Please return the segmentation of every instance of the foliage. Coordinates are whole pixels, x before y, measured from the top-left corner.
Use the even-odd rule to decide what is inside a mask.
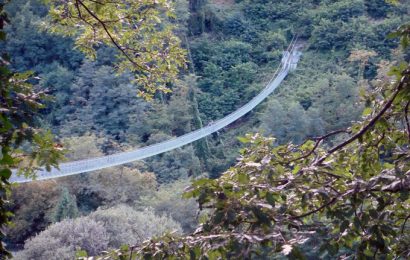
[[[95,173],[88,177],[87,184],[85,185],[79,185],[79,187],[84,187],[80,193],[83,197],[87,197],[87,194],[94,194],[98,196],[100,201],[100,205],[110,206],[122,203],[132,205],[142,197],[153,192],[155,189],[157,184],[155,174],[148,172],[141,172],[136,169],[121,167],[114,170],[106,170]]]
[[[138,1],[126,1],[114,2],[106,0],[97,1],[85,0],[68,1],[64,2],[53,0],[47,0],[46,3],[50,5],[50,24],[46,26],[53,32],[69,36],[75,37],[76,47],[90,57],[95,59],[96,53],[96,48],[102,45],[108,45],[117,48],[120,57],[118,65],[119,71],[131,71],[137,75],[134,80],[141,88],[138,94],[151,99],[157,90],[168,92],[167,83],[177,76],[179,67],[184,67],[185,53],[180,47],[180,41],[173,33],[174,27],[171,23],[167,22],[167,18],[174,19],[175,17],[171,0],[162,0],[153,2],[148,0]]]
[[[149,104],[140,99],[136,99],[133,95],[135,86],[130,83],[131,78],[129,74],[115,75],[113,67],[105,65],[100,66],[96,63],[86,61],[80,66],[78,75],[72,76],[66,69],[57,67],[55,70],[42,74],[43,82],[43,86],[49,88],[56,98],[48,107],[46,120],[52,125],[54,131],[59,133],[64,136],[79,136],[84,135],[88,132],[103,134],[110,139],[123,142],[139,134],[144,131],[143,122],[145,119],[145,111],[149,109]]]
[[[71,195],[66,187],[63,187],[59,200],[55,208],[55,212],[53,218],[54,222],[58,222],[63,220],[66,219],[72,219],[78,217],[79,214],[77,206],[76,197],[73,195]]]
[[[42,20],[45,13],[39,0],[24,1],[16,0],[12,0],[6,7],[7,13],[12,17],[11,21],[5,29],[8,35],[6,44],[4,44],[4,48],[10,56],[12,61],[11,67],[18,71],[22,71],[31,70],[37,72],[42,72],[47,69],[48,65],[57,62],[63,66],[72,70],[76,69],[80,64],[84,57],[80,52],[73,50],[73,41],[66,37],[60,37],[39,31],[39,24]]]
[[[192,104],[191,113],[193,114],[192,123],[192,129],[199,129],[203,127],[203,122],[198,108],[197,93],[196,83],[197,79],[196,76],[191,74],[185,77],[185,80],[188,86],[189,84],[188,99]],[[208,158],[212,156],[210,152],[209,144],[208,142],[208,138],[204,138],[193,143],[195,153],[201,161],[208,168]]]
[[[410,44],[410,25],[408,24],[404,24],[399,27],[398,30],[390,34],[389,35],[390,38],[399,37],[400,37],[402,46],[404,46],[404,48],[407,48]]]
[[[18,73],[12,72],[9,68],[9,59],[6,53],[0,53],[0,92],[1,96],[0,101],[0,130],[1,134],[0,143],[1,154],[0,159],[0,189],[1,193],[0,200],[0,228],[3,230],[8,223],[11,214],[6,207],[10,185],[8,181],[12,173],[12,168],[20,168],[19,172],[28,176],[32,176],[35,169],[43,166],[47,169],[57,165],[58,160],[62,159],[62,153],[61,148],[53,143],[51,133],[46,131],[42,131],[36,128],[35,117],[42,105],[42,101],[46,96],[44,92],[34,88],[28,81],[32,76],[30,72],[22,73]],[[4,2],[0,2],[0,41],[4,41],[6,38],[4,27],[8,20],[7,15],[3,12]],[[11,256],[0,242],[0,257],[5,258]],[[0,240],[4,240],[4,234],[0,233]]]
[[[107,232],[102,223],[99,223],[89,218],[82,217],[73,220],[69,219],[64,220],[61,222],[53,224],[33,238],[29,239],[25,244],[24,250],[15,255],[17,259],[43,259],[58,260],[62,259],[67,260],[75,258],[75,254],[77,250],[85,250],[93,255],[97,254],[103,250],[107,249],[109,241],[109,237]]]
[[[92,219],[99,223],[102,223],[106,230],[109,237],[109,248],[116,248],[122,246],[120,245],[128,244],[132,245],[139,244],[151,238],[163,235],[163,234],[173,232],[179,235],[182,231],[180,225],[171,218],[164,215],[156,215],[152,209],[146,209],[139,211],[137,211],[127,205],[120,205],[107,209],[99,209],[88,216],[88,218]]]
[[[77,203],[80,210],[83,214],[87,214],[101,206],[109,207],[118,204],[125,204],[132,205],[143,196],[153,193],[157,186],[156,178],[154,174],[146,171],[144,165],[139,164],[135,164],[130,167],[124,166],[101,170],[96,172],[82,175],[63,178],[58,180],[58,184],[69,188],[70,193],[77,197]],[[64,139],[68,148],[72,151],[66,155],[72,160],[76,160],[103,155],[101,149],[104,139],[92,135],[79,137]],[[138,168],[142,168],[141,172]]]
[[[52,216],[54,212],[54,208],[59,198],[60,192],[54,181],[43,181],[39,182],[33,182],[13,187],[12,187],[11,192],[9,210],[15,215],[11,218],[12,224],[6,228],[6,237],[5,241],[9,247],[22,247],[24,243],[29,237],[42,231],[53,222]]]
[[[66,157],[70,160],[77,160],[86,159],[92,157],[96,157],[104,155],[101,150],[102,144],[103,146],[104,139],[98,137],[93,134],[85,134],[78,137],[69,137],[62,139],[62,141],[67,149]]]
[[[359,90],[353,78],[345,74],[335,76],[333,73],[326,72],[317,74],[311,78],[290,79],[291,83],[286,86],[290,91],[285,91],[273,99],[267,102],[266,112],[260,115],[261,125],[261,130],[268,135],[274,135],[278,143],[281,144],[291,141],[294,143],[299,144],[304,141],[307,137],[320,136],[327,132],[337,130],[349,126],[351,122],[360,118],[360,111],[363,109],[359,99]],[[301,66],[307,67],[306,71],[311,71],[308,67],[317,65],[315,61],[303,61]],[[335,70],[342,73],[342,69],[336,68]],[[299,86],[295,89],[294,85]]]
[[[388,58],[390,49],[397,44],[395,40],[385,40],[386,32],[395,27],[404,19],[405,7],[398,8],[387,5],[386,16],[375,21],[367,12],[366,1],[353,1],[352,5],[347,1],[295,1],[291,4],[281,0],[274,4],[268,1],[238,1],[227,8],[210,1],[191,1],[188,8],[186,1],[175,1],[175,11],[179,16],[171,21],[181,26],[175,31],[183,40],[181,45],[191,50],[192,70],[197,76],[194,100],[177,90],[193,84],[187,79],[167,85],[175,93],[154,95],[159,102],[151,104],[132,97],[136,87],[132,82],[134,74],[126,73],[116,76],[119,50],[103,44],[96,47],[97,59],[93,62],[86,60],[76,51],[71,50],[73,38],[38,31],[38,24],[43,22],[48,8],[34,0],[29,1],[13,0],[8,9],[14,18],[7,32],[13,37],[4,46],[10,52],[17,68],[29,68],[40,74],[40,84],[54,96],[54,102],[47,102],[47,108],[41,111],[46,117],[42,123],[58,135],[63,137],[83,135],[90,132],[110,141],[104,141],[102,152],[107,153],[119,149],[109,143],[121,142],[133,147],[147,145],[154,141],[181,134],[197,128],[198,114],[204,125],[231,112],[254,96],[268,80],[273,68],[280,60],[282,52],[296,28],[300,28],[301,41],[307,44],[302,61],[304,69],[297,72],[298,77],[289,78],[284,88],[292,88],[292,94],[277,96],[286,104],[300,103],[305,110],[310,106],[307,117],[298,118],[302,125],[312,125],[311,118],[325,110],[326,116],[320,119],[315,131],[333,130],[331,125],[345,126],[358,118],[354,98],[333,93],[323,100],[309,96],[327,93],[327,81],[317,85],[313,79],[324,78],[329,79],[329,87],[335,75],[346,74],[349,91],[357,76],[356,64],[348,62],[347,56],[354,50],[376,51],[379,56],[370,58],[364,67],[362,74],[366,80],[374,76],[377,62],[382,58]],[[237,146],[223,146],[221,140],[231,139],[233,135],[222,132],[208,139],[208,143],[195,144],[195,158],[189,161],[200,164],[194,167],[174,165],[171,175],[177,178],[195,168],[210,171],[210,176],[217,177],[232,163],[237,154]],[[267,116],[259,116],[260,122],[250,120],[254,116],[248,116],[235,125],[244,126],[240,135],[259,125]],[[334,35],[319,23],[323,20],[343,25]],[[278,141],[285,142],[294,136],[300,139],[305,135],[295,127],[293,133],[288,126],[286,135]],[[161,157],[149,162],[150,170],[159,175],[166,173],[161,166],[157,172],[154,165]],[[162,165],[175,164],[178,154],[168,156]],[[334,117],[332,109],[335,104],[340,104]],[[198,102],[198,109],[192,113],[191,106]],[[194,33],[196,21],[202,31]],[[329,47],[320,48],[322,40]],[[340,91],[341,84],[336,88],[331,91]],[[162,16],[164,25],[169,20]],[[263,108],[261,114],[269,114]],[[230,154],[228,159],[222,154]],[[292,119],[298,114],[291,114]],[[269,127],[264,123],[262,128]]]
[[[180,224],[184,232],[185,233],[192,232],[196,227],[198,223],[197,216],[198,218],[198,207],[194,199],[184,199],[182,196],[185,188],[189,187],[191,180],[189,179],[182,179],[169,184],[161,185],[155,193],[142,197],[137,204],[139,209],[140,208],[152,207],[157,215],[168,215]]]
[[[228,259],[245,259],[261,256],[270,258],[284,256],[293,259],[305,259],[303,247],[313,243],[314,250],[323,258],[328,257],[334,258],[343,250],[343,257],[353,257],[359,259],[389,259],[410,257],[409,244],[410,224],[410,176],[409,151],[410,127],[408,114],[410,101],[410,67],[406,62],[390,69],[390,77],[382,73],[363,97],[366,105],[361,122],[355,123],[350,127],[329,133],[299,144],[273,145],[274,139],[255,134],[240,139],[249,145],[242,150],[239,162],[216,180],[203,179],[195,182],[185,196],[196,198],[201,209],[208,208],[212,210],[207,220],[191,235],[180,237],[166,236],[131,249],[116,250],[98,259],[142,258],[155,259],[173,258]],[[329,147],[327,140],[342,134],[347,136]]]
[[[198,95],[198,102],[200,111],[204,114],[207,121],[214,120],[222,117],[235,110],[239,102],[244,103],[250,99],[250,93],[247,93],[247,86],[253,83],[256,77],[257,65],[251,61],[251,45],[238,41],[232,40],[221,43],[215,46],[210,45],[208,39],[192,43],[192,53],[198,75],[202,77],[198,81],[198,87],[205,93]]]
[[[385,17],[391,8],[391,6],[384,0],[374,0],[372,1],[365,1],[366,10],[369,15],[375,18]]]
[[[161,235],[168,232],[181,233],[181,227],[173,220],[165,216],[156,216],[152,210],[148,209],[141,211],[135,211],[130,206],[120,205],[115,207],[107,209],[99,209],[88,216],[75,219],[67,219],[49,226],[46,230],[40,233],[26,242],[24,249],[16,255],[16,259],[72,259],[76,256],[76,251],[83,250],[87,252],[91,255],[95,255],[103,250],[118,247],[127,243],[140,244],[144,241],[152,237]]]
[[[55,211],[58,206],[58,202],[61,197],[61,190],[68,189],[71,199],[71,203],[76,202],[80,215],[85,215],[101,206],[107,207],[122,203],[133,205],[143,197],[148,195],[154,192],[157,186],[155,174],[147,172],[141,173],[136,169],[132,169],[125,167],[117,167],[119,168],[109,169],[93,173],[47,181],[25,183],[12,188],[10,199],[10,204],[8,208],[14,215],[11,220],[13,225],[8,226],[6,230],[7,237],[5,241],[10,249],[14,250],[20,248],[28,238],[44,230],[54,221]],[[66,156],[71,160],[76,160],[90,157],[91,156],[98,156],[103,154],[99,148],[102,144],[103,139],[91,135],[74,138],[67,138],[63,139],[64,144],[70,151]],[[138,165],[133,166],[144,169],[144,166]]]
[[[145,165],[131,165],[58,180],[56,189],[51,189],[51,184],[23,185],[17,191],[22,198],[11,198],[15,202],[11,209],[16,211],[15,228],[9,231],[11,246],[45,229],[49,223],[59,194],[58,189],[65,185],[76,198],[81,214],[88,214],[101,206],[112,206],[118,203],[141,205],[141,197],[149,198],[147,203],[153,203],[155,212],[168,214],[181,223],[185,230],[192,229],[194,213],[192,202],[187,202],[174,195],[174,187],[166,185],[165,189],[155,192],[157,186],[155,173],[161,185],[190,175],[197,176],[206,169],[212,178],[216,178],[235,162],[239,143],[236,136],[263,128],[266,134],[274,134],[279,145],[290,141],[299,145],[307,137],[323,135],[327,132],[345,128],[359,119],[363,104],[357,98],[356,80],[360,79],[360,86],[366,88],[367,80],[374,78],[379,60],[389,58],[397,43],[395,39],[385,39],[386,33],[408,19],[408,0],[397,6],[376,1],[358,0],[303,0],[291,1],[239,0],[223,6],[217,1],[194,0],[190,1],[175,1],[176,18],[167,18],[162,9],[157,9],[161,22],[154,31],[170,26],[173,34],[181,36],[183,46],[191,50],[192,73],[198,76],[195,81],[188,79],[165,85],[174,93],[156,94],[154,102],[150,103],[132,97],[136,87],[143,87],[143,84],[133,84],[134,77],[145,73],[115,73],[119,63],[130,62],[107,36],[89,51],[96,53],[96,61],[86,60],[78,50],[72,50],[73,43],[91,28],[78,19],[63,18],[86,28],[75,33],[74,38],[38,31],[39,24],[61,27],[54,21],[44,22],[48,7],[35,0],[13,0],[7,9],[13,19],[7,28],[8,41],[0,47],[11,54],[13,69],[20,71],[31,69],[41,77],[38,90],[47,90],[55,100],[43,102],[48,107],[40,111],[46,118],[40,123],[64,139],[69,136],[74,152],[67,157],[72,160],[97,156],[138,146],[143,146],[197,129],[202,121],[204,125],[231,112],[254,96],[268,80],[273,68],[280,60],[283,50],[294,33],[298,32],[305,48],[299,69],[276,92],[275,99],[266,103],[228,128],[209,137],[206,143],[187,147],[147,160]],[[366,60],[350,62],[348,58],[355,50],[378,53]],[[309,246],[311,253],[324,236],[316,235],[304,244],[304,253]],[[98,2],[107,4],[101,11],[111,8],[107,1],[91,1],[81,1],[91,8],[98,7]],[[330,145],[346,139],[346,133],[325,142]],[[106,35],[100,24],[93,20],[100,33],[98,37]],[[61,7],[74,1],[57,2]],[[401,35],[405,35],[407,26],[402,26]],[[191,217],[183,219],[182,212],[186,212]],[[190,97],[191,89],[195,94],[195,98]],[[36,199],[41,200],[36,209]],[[182,26],[176,29],[175,22]],[[87,21],[93,18],[87,15]],[[271,248],[265,248],[268,254]]]
[[[155,175],[151,173],[140,173],[136,169],[122,168],[116,168],[85,175],[70,177],[49,181],[34,182],[20,185],[12,188],[9,210],[15,214],[11,219],[12,225],[8,226],[6,230],[6,242],[10,249],[14,250],[18,249],[24,245],[24,241],[40,232],[45,230],[49,225],[56,221],[55,217],[59,202],[62,198],[61,190],[68,189],[70,199],[68,204],[76,203],[79,211],[75,216],[88,214],[101,206],[110,207],[121,203],[133,205],[143,197],[150,196],[156,190],[157,186],[155,179]],[[161,211],[160,215],[170,213]]]

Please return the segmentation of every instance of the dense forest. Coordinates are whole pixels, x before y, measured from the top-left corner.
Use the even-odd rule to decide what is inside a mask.
[[[48,130],[66,151],[65,160],[69,161],[105,155],[157,143],[206,126],[234,111],[252,99],[266,84],[281,61],[283,52],[296,34],[304,52],[296,71],[292,72],[270,98],[256,109],[225,129],[194,143],[142,161],[79,175],[12,186],[7,209],[13,212],[10,225],[5,229],[5,246],[18,259],[70,259],[83,255],[95,256],[104,251],[118,249],[129,251],[124,245],[141,246],[145,240],[172,232],[184,254],[173,247],[171,234],[158,249],[163,260],[170,257],[195,259],[207,254],[208,259],[242,259],[279,259],[286,256],[292,259],[394,259],[410,258],[410,224],[407,216],[410,209],[409,189],[401,191],[399,207],[385,210],[390,214],[396,210],[400,235],[391,227],[381,228],[383,247],[376,243],[363,225],[371,218],[388,219],[390,215],[378,215],[376,204],[394,204],[388,198],[374,196],[374,202],[366,202],[360,194],[348,201],[370,210],[369,215],[336,217],[339,213],[334,210],[324,216],[314,216],[302,222],[313,226],[321,218],[337,226],[337,231],[318,227],[316,233],[305,230],[295,221],[284,222],[286,243],[272,242],[255,246],[259,237],[209,242],[205,236],[182,239],[199,228],[216,236],[227,230],[243,230],[246,217],[239,219],[233,217],[249,210],[262,225],[248,229],[254,231],[269,230],[263,206],[270,209],[279,203],[276,222],[281,222],[280,215],[299,203],[292,200],[292,194],[316,204],[299,204],[307,210],[332,200],[317,187],[311,196],[304,187],[283,195],[257,192],[254,185],[250,195],[241,189],[255,183],[244,172],[264,172],[263,162],[267,157],[289,162],[281,168],[274,168],[277,175],[287,176],[287,167],[296,174],[302,168],[290,162],[312,148],[307,161],[318,145],[305,139],[322,137],[320,145],[328,148],[350,139],[348,135],[360,130],[360,122],[376,115],[372,108],[379,108],[382,97],[387,98],[393,91],[379,87],[380,82],[396,83],[387,72],[391,66],[403,63],[396,71],[403,70],[410,59],[410,48],[401,48],[399,39],[387,36],[410,19],[410,1],[394,3],[382,0],[296,0],[174,0],[175,16],[167,19],[186,54],[187,65],[178,72],[168,71],[176,79],[166,83],[166,91],[148,91],[149,98],[140,95],[144,88],[134,70],[121,68],[118,48],[105,44],[98,45],[93,59],[70,33],[52,32],[45,27],[50,18],[48,1],[32,0],[12,0],[4,7],[10,21],[5,27],[7,38],[0,46],[10,57],[10,69],[19,72],[32,71],[34,77],[29,80],[37,90],[49,94],[44,107],[40,108],[36,120],[41,127]],[[375,150],[384,154],[376,159],[369,153],[362,163],[360,158],[350,158],[348,150],[341,157],[369,172],[382,171],[367,164],[375,165],[379,160],[401,171],[407,186],[408,161],[392,163],[393,144],[380,142]],[[403,127],[402,119],[389,125],[387,115],[383,129],[393,135],[393,127]],[[392,137],[408,160],[408,143],[397,137]],[[346,230],[363,229],[367,244]],[[248,205],[259,202],[261,196],[267,200],[257,212]],[[333,232],[347,233],[339,238],[340,244],[333,243]],[[244,186],[225,188],[226,183],[237,182]],[[152,257],[149,244],[140,251]],[[339,135],[326,137],[326,133],[334,133],[350,127]],[[398,238],[399,242],[385,239],[389,234]],[[195,180],[194,185],[183,198],[182,194]],[[344,170],[353,173],[356,168],[345,166]],[[345,184],[335,184],[334,188],[343,190]],[[118,250],[106,259],[119,257]],[[345,175],[340,169],[331,174]],[[226,191],[231,188],[242,196]],[[323,195],[319,200],[315,201],[316,194]],[[296,236],[288,240],[288,233]],[[296,243],[304,250],[296,250]],[[295,151],[299,154],[283,155]],[[258,185],[266,184],[258,179]],[[313,183],[315,179],[303,180]],[[370,134],[360,139],[371,138]]]

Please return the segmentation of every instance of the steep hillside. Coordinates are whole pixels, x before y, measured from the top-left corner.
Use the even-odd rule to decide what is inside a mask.
[[[399,41],[385,37],[390,31],[409,19],[410,1],[404,1],[397,7],[380,0],[300,0],[294,1],[274,0],[176,0],[177,18],[173,22],[179,25],[178,35],[189,54],[190,63],[186,71],[181,71],[179,81],[170,83],[173,93],[158,93],[152,103],[136,97],[137,89],[129,73],[115,74],[116,51],[102,45],[95,61],[88,60],[74,48],[72,39],[50,34],[39,29],[48,9],[38,0],[13,0],[7,7],[12,19],[8,29],[8,41],[3,47],[10,53],[16,70],[33,70],[40,79],[36,83],[54,97],[42,112],[42,123],[70,148],[69,159],[85,158],[153,144],[197,129],[232,112],[255,96],[264,86],[281,60],[283,51],[295,35],[304,46],[302,59],[297,69],[267,102],[228,128],[194,144],[134,164],[59,180],[17,187],[13,199],[16,225],[9,230],[9,247],[21,248],[24,241],[56,221],[52,216],[63,200],[75,200],[80,215],[86,215],[100,207],[110,208],[122,203],[137,209],[152,206],[156,214],[166,214],[174,218],[168,221],[180,230],[191,231],[195,225],[195,206],[193,202],[184,204],[179,197],[171,196],[181,191],[188,178],[207,175],[215,179],[234,163],[241,145],[236,137],[256,131],[275,136],[278,144],[287,142],[300,143],[307,137],[313,137],[348,126],[361,116],[363,105],[360,100],[360,93],[377,74],[378,64],[394,56]],[[86,220],[94,225],[92,216]],[[37,199],[45,202],[37,205]],[[118,244],[107,242],[105,246]],[[115,216],[123,220],[126,216]],[[187,219],[180,212],[187,213]],[[410,59],[409,52],[404,57]]]

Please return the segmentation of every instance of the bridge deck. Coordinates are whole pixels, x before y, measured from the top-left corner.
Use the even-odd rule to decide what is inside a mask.
[[[292,41],[284,55],[282,62],[265,88],[249,102],[237,110],[223,118],[209,125],[197,130],[170,140],[169,140],[145,147],[139,148],[131,151],[123,152],[111,155],[59,164],[59,169],[53,168],[50,172],[43,170],[37,172],[36,180],[42,180],[55,178],[93,171],[114,166],[116,166],[157,155],[183,146],[191,143],[209,135],[225,127],[248,113],[269,96],[281,83],[286,77],[290,71],[295,69],[302,53],[296,49],[296,39]],[[34,181],[30,178],[26,178],[23,176],[17,176],[14,171],[10,181],[20,183]]]

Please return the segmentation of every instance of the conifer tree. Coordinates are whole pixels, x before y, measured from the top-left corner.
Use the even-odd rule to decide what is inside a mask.
[[[79,214],[77,206],[76,199],[75,195],[70,194],[67,188],[65,187],[64,187],[57,205],[56,206],[56,210],[53,218],[54,222],[59,222],[65,219],[71,219],[76,218]]]
[[[194,84],[196,84],[196,80],[197,79],[192,76],[190,76],[186,78],[187,84],[190,86],[189,91],[189,97],[188,95],[189,100],[192,104],[192,108],[193,118],[192,122],[194,130],[195,129],[199,129],[203,127],[203,123],[199,113],[198,104],[196,97],[195,91],[193,87]],[[211,156],[211,154],[207,138],[206,137],[204,138],[199,140],[194,143],[194,146],[196,154],[200,160],[204,163],[206,168],[208,168],[207,161]]]

